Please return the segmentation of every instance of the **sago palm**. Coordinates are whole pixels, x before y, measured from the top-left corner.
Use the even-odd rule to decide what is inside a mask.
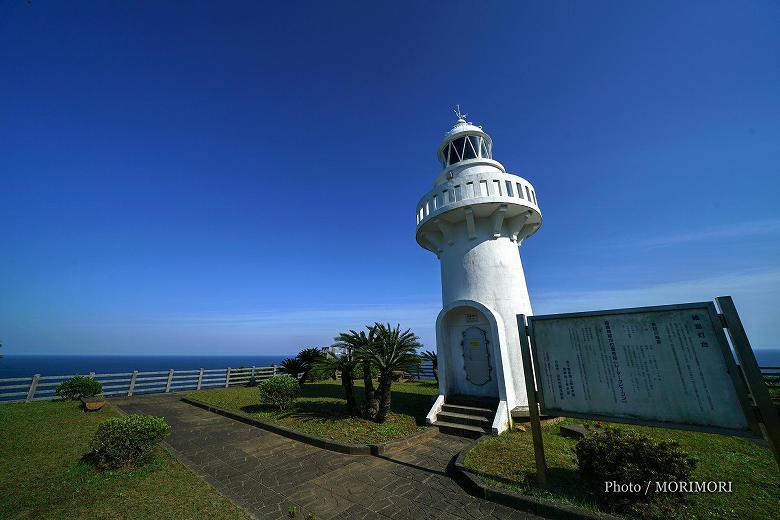
[[[341,374],[341,383],[344,390],[347,408],[350,413],[356,413],[358,409],[354,389],[354,375],[358,360],[351,349],[347,349],[341,354],[337,354],[327,353],[319,357],[315,362],[313,368],[323,371],[332,372],[339,371]]]
[[[421,358],[425,360],[430,362],[432,366],[432,371],[434,375],[436,381],[438,384],[438,362],[437,353],[433,351],[423,351],[420,355]]]
[[[282,370],[287,374],[293,377],[298,381],[300,374],[304,372],[305,367],[304,363],[296,357],[294,358],[285,358],[279,365]]]
[[[302,374],[299,383],[303,385],[312,369],[323,356],[323,354],[321,350],[317,348],[307,348],[302,350],[298,353],[297,357],[303,364]]]
[[[392,377],[393,371],[407,371],[419,365],[420,360],[416,353],[417,349],[421,346],[418,337],[408,329],[402,332],[400,325],[393,326],[376,323],[370,328],[367,337],[373,339],[365,346],[357,349],[358,355],[367,360],[376,368],[379,374],[378,390],[379,396],[379,406],[375,421],[379,423],[384,422],[390,409]]]
[[[340,334],[336,337],[334,346],[351,351],[357,362],[362,364],[365,400],[364,413],[365,417],[369,419],[374,419],[377,414],[379,406],[379,399],[373,383],[371,365],[370,359],[361,355],[374,340],[374,335],[373,331],[370,327],[367,335],[366,331],[359,331],[351,330]]]

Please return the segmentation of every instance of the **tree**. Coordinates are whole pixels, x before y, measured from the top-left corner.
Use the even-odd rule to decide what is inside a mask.
[[[368,359],[373,366],[377,369],[379,377],[378,384],[379,404],[377,413],[374,420],[379,423],[384,422],[390,409],[391,401],[391,388],[393,371],[406,371],[419,365],[420,358],[415,354],[420,345],[418,337],[408,329],[402,332],[400,324],[393,328],[388,324],[375,323],[373,327],[369,327],[369,335],[366,336],[372,338],[366,345],[356,349],[359,356],[364,359]]]
[[[317,348],[306,348],[298,353],[297,357],[303,364],[302,376],[299,381],[301,387],[307,379],[312,369],[323,356],[323,354],[321,350]]]
[[[438,362],[437,353],[433,351],[423,351],[420,356],[424,360],[431,362],[432,368],[433,373],[437,384],[439,380],[438,375]]]
[[[280,364],[280,366],[284,372],[294,378],[300,382],[299,378],[300,374],[304,372],[305,367],[303,362],[296,357],[294,358],[285,358]]]
[[[364,355],[364,352],[374,340],[374,333],[372,327],[368,327],[368,335],[365,330],[358,332],[354,330],[344,333],[339,334],[335,339],[334,347],[350,350],[358,363],[362,364],[365,400],[364,410],[364,416],[369,419],[375,419],[379,406],[379,399],[377,390],[374,387],[372,376],[372,366],[370,358]]]
[[[328,371],[333,372],[337,371],[341,372],[341,383],[345,393],[346,405],[350,413],[356,413],[358,408],[354,390],[354,375],[358,362],[351,348],[347,348],[343,354],[337,355],[329,353],[320,356],[315,363],[314,368],[324,371]],[[339,346],[342,344],[337,344],[334,346]]]

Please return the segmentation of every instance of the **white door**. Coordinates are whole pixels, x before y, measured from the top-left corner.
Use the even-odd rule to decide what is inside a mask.
[[[491,380],[491,367],[488,344],[487,333],[482,329],[472,325],[463,331],[461,344],[464,360],[464,368],[466,375],[466,379],[473,384],[479,386],[484,385]]]

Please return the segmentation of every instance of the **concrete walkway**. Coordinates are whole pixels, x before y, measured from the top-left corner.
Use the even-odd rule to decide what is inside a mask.
[[[141,413],[165,417],[173,429],[166,441],[180,460],[231,500],[259,519],[287,518],[288,507],[298,507],[298,519],[302,519],[311,511],[318,520],[391,518],[400,519],[537,519],[541,518],[470,496],[444,473],[448,463],[467,443],[465,439],[439,434],[415,446],[408,447],[380,457],[346,455],[321,449],[238,422],[179,401],[179,396],[168,394],[139,397],[111,399],[111,403],[127,413]]]

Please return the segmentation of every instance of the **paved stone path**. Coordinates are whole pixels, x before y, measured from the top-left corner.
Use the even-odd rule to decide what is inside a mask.
[[[139,413],[163,416],[173,428],[167,442],[179,459],[231,500],[261,520],[287,518],[288,507],[297,507],[299,520],[312,511],[318,520],[391,518],[400,519],[465,519],[537,520],[541,518],[471,496],[445,474],[448,463],[468,442],[458,437],[438,434],[417,445],[397,450],[382,456],[352,456],[321,449],[221,416],[179,401],[179,395],[162,395],[114,399],[110,401],[127,413]]]

